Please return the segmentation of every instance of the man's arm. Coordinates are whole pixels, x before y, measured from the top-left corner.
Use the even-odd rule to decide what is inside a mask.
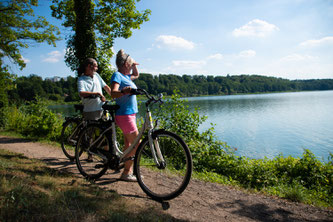
[[[92,95],[99,96],[102,102],[106,101],[105,100],[105,98],[101,93],[97,92],[81,91],[79,93],[80,97],[81,97],[85,98],[90,96]]]
[[[107,85],[106,85],[103,87],[106,92],[111,96],[111,90],[109,86]]]
[[[87,97],[92,96],[90,95],[95,95],[101,97],[103,96],[101,93],[97,92],[81,91],[79,93],[80,97],[86,98]]]

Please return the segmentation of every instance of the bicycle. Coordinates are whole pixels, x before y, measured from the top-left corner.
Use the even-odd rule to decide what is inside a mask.
[[[78,115],[69,117],[65,117],[65,121],[63,124],[63,126],[61,134],[61,145],[63,152],[67,158],[71,161],[75,161],[75,149],[80,131],[86,126],[87,122],[82,116],[83,111],[84,107],[82,104],[74,104],[74,108],[76,113],[79,111],[81,115]],[[91,95],[85,98],[89,99],[95,99],[99,96],[95,95]]]
[[[61,144],[62,150],[65,155],[70,161],[74,161],[75,157],[75,148],[76,146],[79,133],[83,128],[84,126],[84,121],[82,117],[83,116],[74,116],[70,117],[65,117],[65,121],[63,124],[63,126],[61,134]],[[81,115],[83,111],[83,105],[79,104],[74,104],[75,112],[76,112],[80,111]]]
[[[140,186],[145,193],[153,199],[160,201],[169,200],[179,196],[186,188],[190,180],[193,166],[191,154],[188,147],[181,137],[176,134],[163,129],[158,129],[158,120],[154,125],[149,106],[158,103],[163,104],[162,96],[156,98],[142,89],[137,89],[131,93],[139,96],[139,94],[144,95],[149,99],[145,102],[146,112],[143,125],[139,132],[139,134],[131,146],[123,152],[121,151],[116,136],[115,112],[119,106],[106,104],[102,106],[108,118],[94,123],[89,123],[85,129],[81,131],[79,137],[75,152],[76,162],[78,168],[81,174],[86,178],[90,180],[95,180],[101,177],[109,168],[116,171],[122,169],[126,161],[134,159],[134,173]],[[134,157],[126,157],[137,145],[139,144],[136,153]],[[88,155],[93,155],[93,162],[86,161]],[[145,138],[141,140],[145,133]]]

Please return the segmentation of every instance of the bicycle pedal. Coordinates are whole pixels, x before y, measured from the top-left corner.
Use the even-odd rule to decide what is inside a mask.
[[[69,142],[69,144],[74,146],[78,143],[76,142],[78,141],[70,139],[68,142]]]
[[[135,157],[136,156],[130,156],[132,157],[125,158],[124,157],[123,162],[130,161],[134,161]]]

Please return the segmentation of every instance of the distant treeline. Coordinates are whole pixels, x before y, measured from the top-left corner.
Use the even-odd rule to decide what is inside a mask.
[[[167,75],[162,75],[154,76],[150,74],[141,74],[139,79],[135,83],[140,87],[146,89],[150,92],[155,94],[157,93],[164,92],[170,95],[172,94],[174,89],[178,88],[183,96],[217,95],[224,95],[254,93],[278,92],[289,91],[327,90],[333,90],[333,79],[303,80],[291,80],[279,78],[256,75],[215,76],[193,75],[195,76],[187,75],[180,76],[171,74]]]
[[[31,75],[27,77],[18,77],[15,81],[14,88],[8,91],[8,99],[10,103],[17,102],[29,101],[33,100],[37,96],[50,100],[62,102],[68,102],[81,100],[78,95],[77,84],[77,78],[69,76],[66,79],[62,78],[58,81],[54,82],[48,79],[44,80],[39,76],[35,75]]]
[[[178,89],[180,94],[184,96],[217,95],[228,95],[237,94],[258,93],[296,91],[325,90],[333,90],[333,79],[292,80],[280,78],[257,75],[214,76],[194,75],[182,75],[164,74],[156,75],[141,73],[140,78],[136,80],[136,85],[140,88],[145,89],[154,94],[163,93],[169,95],[173,94],[174,89]],[[29,75],[31,76],[17,78],[15,88],[9,91],[9,101],[27,101],[31,100],[37,95],[43,98],[55,101],[63,101],[67,102],[79,100],[77,89],[77,78],[69,76],[65,79],[60,79],[60,81],[54,82],[50,80],[44,80],[40,77],[36,75]]]

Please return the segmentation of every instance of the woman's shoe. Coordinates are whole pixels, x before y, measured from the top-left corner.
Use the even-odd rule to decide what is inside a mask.
[[[130,182],[137,182],[137,180],[136,176],[135,176],[132,174],[122,174],[120,178],[120,180]]]

